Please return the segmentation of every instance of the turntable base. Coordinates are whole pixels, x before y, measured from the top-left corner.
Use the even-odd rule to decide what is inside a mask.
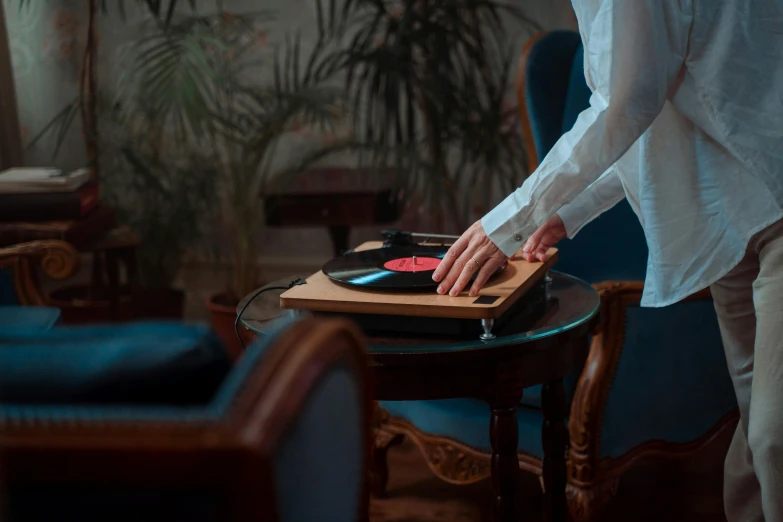
[[[485,335],[491,335],[490,331],[495,321],[501,318],[518,300],[538,284],[557,259],[557,248],[549,250],[546,261],[530,263],[520,258],[512,258],[502,272],[492,277],[476,297],[468,296],[467,290],[455,297],[433,293],[420,293],[392,292],[364,289],[360,287],[340,284],[332,281],[321,270],[308,278],[307,284],[293,287],[281,295],[280,305],[283,309],[336,313],[345,315],[388,316],[416,318],[434,318],[481,321]],[[356,251],[382,247],[382,242],[367,242],[356,248]]]

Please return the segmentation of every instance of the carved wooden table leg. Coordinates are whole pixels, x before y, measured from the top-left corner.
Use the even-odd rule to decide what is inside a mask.
[[[545,491],[544,508],[544,521],[549,522],[565,522],[567,518],[567,508],[565,492],[566,482],[566,464],[565,457],[568,435],[564,420],[565,416],[565,396],[562,378],[544,384],[542,391],[542,410],[544,421],[542,432],[542,439],[544,455],[542,466],[542,471]]]
[[[498,522],[518,522],[518,499],[517,492],[518,486],[519,464],[517,455],[518,437],[518,430],[516,410],[516,400],[510,405],[492,405],[491,412],[490,439],[492,448],[491,471],[494,492],[493,521]]]

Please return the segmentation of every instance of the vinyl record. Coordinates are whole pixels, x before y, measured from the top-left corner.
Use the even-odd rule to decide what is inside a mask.
[[[432,274],[448,251],[448,247],[412,245],[408,246],[395,246],[351,253],[332,259],[321,268],[326,276],[336,282],[366,288],[390,290],[415,290],[434,289],[439,284],[432,280]]]

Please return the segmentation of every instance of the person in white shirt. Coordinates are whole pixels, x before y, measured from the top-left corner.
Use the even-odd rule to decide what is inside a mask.
[[[457,240],[434,274],[439,293],[476,295],[494,271],[522,248],[521,256],[533,262],[564,237],[571,237],[597,216],[626,197],[643,225],[650,252],[642,306],[666,306],[710,286],[742,416],[726,460],[724,499],[728,522],[783,521],[783,0],[572,0],[585,50],[584,74],[592,93],[589,106],[524,183]]]

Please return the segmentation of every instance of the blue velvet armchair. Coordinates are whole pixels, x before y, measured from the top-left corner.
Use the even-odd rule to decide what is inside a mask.
[[[616,491],[619,477],[634,461],[647,456],[684,457],[711,441],[722,430],[731,429],[737,418],[735,397],[725,360],[718,325],[709,292],[704,292],[666,308],[652,309],[639,307],[648,252],[642,227],[625,200],[586,226],[575,239],[560,242],[557,269],[592,283],[602,295],[602,324],[592,339],[589,357],[583,369],[569,377],[566,388],[570,404],[567,496],[572,517],[577,521],[594,520]],[[447,481],[461,485],[488,477],[491,450],[485,408],[475,400],[381,402],[374,452],[375,492],[381,493],[385,485],[385,452],[391,444],[407,436],[419,446],[433,471]],[[527,45],[520,61],[517,86],[522,125],[533,169],[588,105],[590,93],[584,78],[583,51],[579,34],[567,30],[536,35]],[[518,452],[521,469],[536,473],[542,472],[540,388],[526,389],[518,412],[519,431]]]
[[[55,328],[47,330],[0,330],[0,446],[3,502],[0,518],[15,522],[63,520],[96,521],[284,521],[289,522],[348,521],[366,518],[365,472],[369,454],[371,413],[361,339],[354,327],[343,321],[308,319],[282,322],[265,338],[253,344],[234,366],[216,336],[205,326],[173,323],[142,323],[113,326]]]

